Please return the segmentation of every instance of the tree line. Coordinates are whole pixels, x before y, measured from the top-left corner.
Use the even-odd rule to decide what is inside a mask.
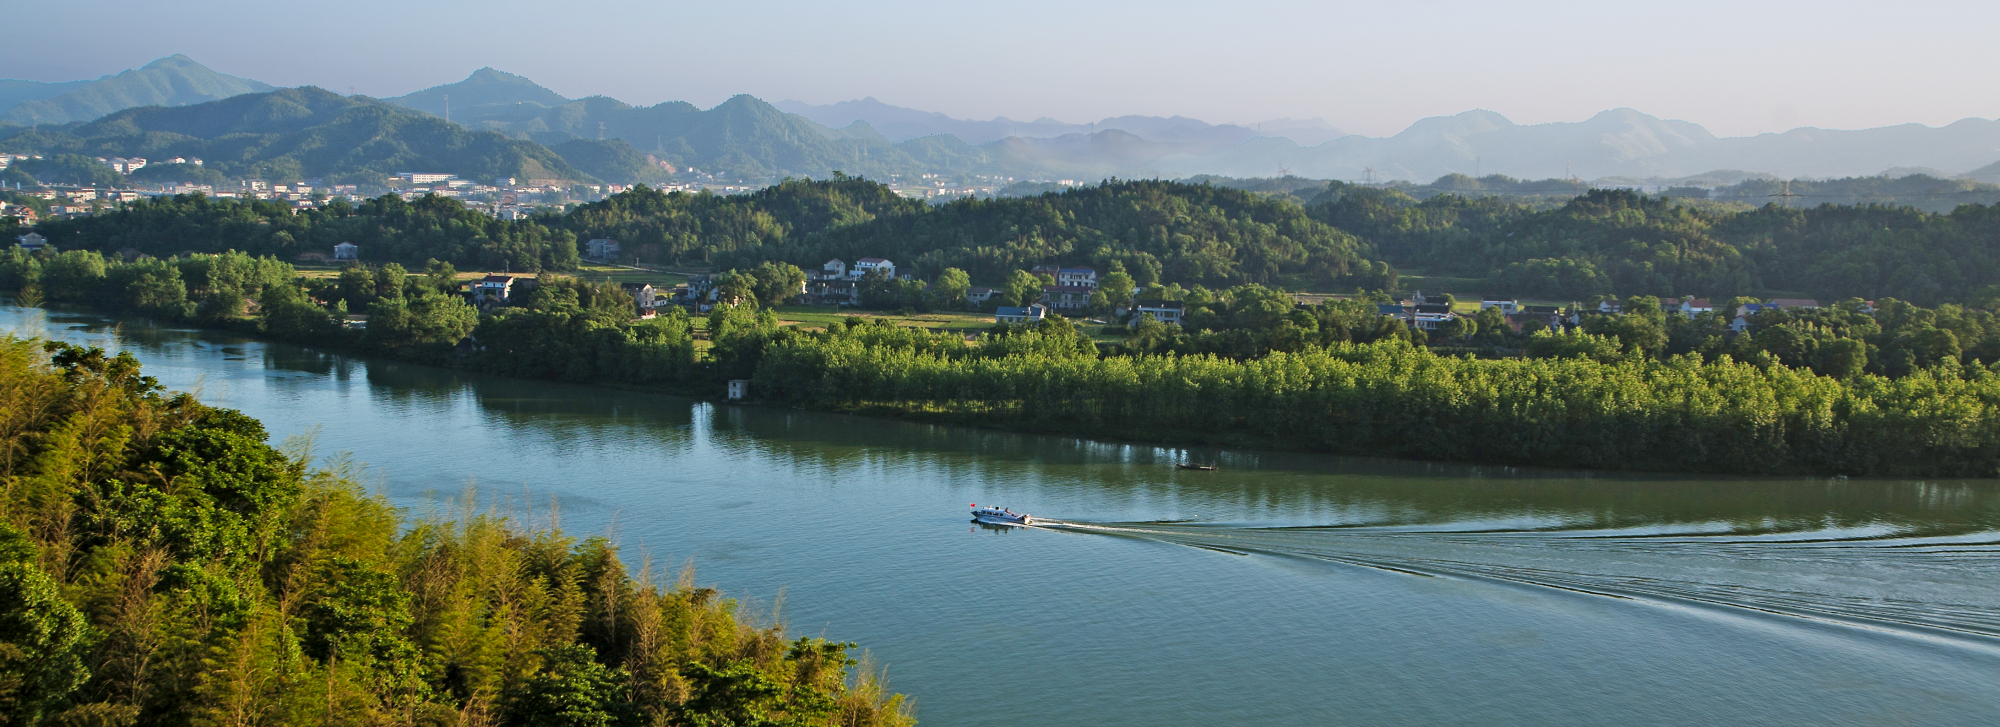
[[[1886,204],[1787,206],[1775,202],[1747,210],[1692,203],[1672,196],[1648,196],[1627,190],[1590,190],[1553,209],[1500,196],[1442,194],[1420,201],[1402,191],[1335,182],[1306,206],[1314,218],[1365,237],[1387,261],[1436,273],[1481,279],[1489,294],[1573,300],[1611,294],[1728,298],[1781,290],[1826,300],[1895,298],[1927,306],[1994,297],[2000,290],[2000,259],[1993,255],[1993,240],[2000,239],[2000,207],[1967,203],[1942,213]]]
[[[1767,474],[1802,473],[1986,477],[2000,471],[2000,375],[1976,365],[1936,366],[1895,378],[1865,374],[1844,380],[1818,375],[1809,369],[1685,355],[1667,359],[1520,358],[1491,360],[1441,356],[1398,339],[1316,346],[1244,360],[1204,354],[1102,356],[1059,323],[1010,334],[994,349],[964,346],[952,336],[896,333],[917,339],[904,344],[866,325],[772,337],[761,342],[751,387],[764,400],[799,406],[930,418],[941,421],[1072,434],[1273,446],[1355,454],[1511,464]]]

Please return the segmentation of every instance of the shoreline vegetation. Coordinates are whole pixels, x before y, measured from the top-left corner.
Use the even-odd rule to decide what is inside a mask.
[[[362,490],[345,467],[315,468],[305,443],[272,448],[259,421],[161,388],[131,355],[11,337],[0,338],[0,538],[0,720],[8,724],[121,725],[364,724],[453,725],[657,725],[774,724],[855,727],[915,724],[910,700],[889,692],[878,668],[848,655],[854,644],[788,637],[782,625],[760,622],[740,603],[693,584],[690,570],[665,579],[648,562],[632,569],[606,538],[579,538],[468,507],[446,515],[413,516]]]
[[[1336,343],[1238,361],[1210,354],[1107,355],[1061,318],[968,342],[956,333],[936,333],[855,317],[819,332],[780,325],[773,313],[748,306],[718,309],[706,322],[713,346],[698,355],[691,320],[678,314],[637,322],[576,309],[560,284],[549,287],[558,304],[503,311],[468,327],[483,343],[467,353],[443,343],[386,347],[367,333],[293,342],[491,374],[716,398],[730,379],[750,379],[753,403],[1056,435],[1257,447],[1437,461],[1618,470],[1758,475],[1790,474],[1991,477],[2000,466],[2000,376],[1977,364],[1925,367],[1896,378],[1865,374],[1842,380],[1784,366],[1684,355],[1667,359],[1566,357],[1485,359],[1437,354],[1393,336],[1368,343]],[[227,330],[270,335],[268,324],[250,321]]]
[[[262,202],[163,199],[52,228],[52,250],[0,252],[0,289],[36,306],[46,301],[496,375],[716,397],[730,380],[748,379],[756,402],[1042,433],[1552,467],[1769,475],[1993,476],[2000,473],[2000,291],[1970,266],[1946,288],[1975,304],[1859,300],[1751,315],[1747,325],[1730,325],[1745,296],[1690,317],[1640,295],[1568,329],[1514,326],[1494,307],[1415,331],[1381,315],[1379,290],[1305,305],[1257,280],[1304,276],[1332,283],[1395,287],[1396,271],[1365,256],[1380,248],[1518,246],[1568,234],[1572,249],[1657,227],[1729,258],[1707,214],[1622,191],[1595,190],[1554,211],[1523,211],[1489,197],[1486,222],[1424,218],[1452,234],[1417,234],[1394,218],[1473,202],[1433,197],[1413,206],[1346,184],[1315,205],[1369,236],[1317,221],[1307,207],[1242,191],[1159,181],[1123,182],[1025,200],[955,203],[932,209],[900,199],[866,180],[793,181],[739,199],[635,190],[562,217],[499,221],[434,197],[388,198],[297,213]],[[793,294],[804,272],[782,261],[885,247],[919,271],[960,263],[987,279],[1005,279],[994,300],[1024,301],[1048,283],[1020,268],[1036,261],[1079,255],[1106,270],[1103,307],[1131,303],[1122,290],[1178,302],[1184,325],[1111,325],[1096,340],[1057,316],[1032,325],[999,325],[969,342],[961,331],[933,332],[843,315],[820,330],[785,325],[770,309]],[[713,277],[721,304],[704,321],[674,307],[640,320],[619,284],[553,275],[576,264],[576,239],[605,230],[678,256],[700,255],[745,266]],[[877,307],[925,311],[958,307],[971,277],[957,266],[935,270],[936,284],[875,278],[861,280],[862,302]],[[419,268],[354,264],[334,277],[305,277],[273,255],[353,235]],[[480,310],[462,294],[453,262],[487,262],[543,272],[505,304]],[[1773,239],[1809,234],[1813,219],[1911,215],[1881,208],[1760,211],[1774,223],[1795,224]],[[1761,275],[1754,258],[1735,259],[1727,286]],[[1919,238],[1866,237],[1877,253]],[[1981,220],[1987,208],[1966,206],[1950,219]],[[1791,254],[1785,246],[1759,248],[1770,262]],[[367,312],[365,329],[346,325],[350,313]],[[1972,230],[1940,228],[1962,244]]]

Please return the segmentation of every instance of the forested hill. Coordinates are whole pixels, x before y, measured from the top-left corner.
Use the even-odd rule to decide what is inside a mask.
[[[1142,284],[1156,280],[1209,285],[1287,281],[1332,285],[1368,284],[1350,277],[1379,271],[1380,265],[1364,265],[1368,247],[1353,235],[1310,218],[1300,206],[1239,190],[1169,181],[1118,181],[1034,197],[959,201],[937,207],[898,198],[889,189],[865,180],[843,178],[821,182],[793,181],[744,197],[722,198],[637,191],[578,209],[564,221],[579,238],[614,237],[645,261],[748,267],[772,259],[814,268],[829,258],[885,257],[898,263],[898,269],[928,276],[954,266],[969,272],[976,281],[998,281],[1014,271],[1040,264],[1123,264]]]
[[[156,256],[230,249],[285,257],[355,241],[365,261],[419,263],[434,258],[460,265],[520,272],[569,268],[583,239],[614,238],[642,263],[748,268],[769,260],[813,268],[829,258],[883,257],[927,280],[949,267],[969,271],[975,284],[997,285],[1014,271],[1038,265],[1122,265],[1138,281],[1219,287],[1254,282],[1296,290],[1395,289],[1391,265],[1432,275],[1471,279],[1469,293],[1568,301],[1608,295],[1811,297],[1823,300],[1895,298],[1924,305],[2000,299],[2000,207],[1967,204],[1945,215],[1889,205],[1737,208],[1597,189],[1557,205],[1443,194],[1421,201],[1397,190],[1335,183],[1303,205],[1291,201],[1305,192],[1286,188],[1290,198],[1213,185],[1162,181],[1119,181],[1030,197],[926,204],[864,179],[842,176],[827,180],[791,180],[748,195],[667,194],[643,187],[557,215],[519,221],[498,221],[440,197],[408,202],[393,197],[299,213],[277,204],[166,197],[97,216],[43,223],[40,231],[59,247],[114,251],[127,246]]]
[[[1889,205],[1788,207],[1774,203],[1746,211],[1731,211],[1621,190],[1593,190],[1553,210],[1499,197],[1436,196],[1421,202],[1401,191],[1336,183],[1307,207],[1315,219],[1366,237],[1387,261],[1437,274],[1482,279],[1485,294],[1580,300],[1598,295],[1690,295],[1713,298],[1783,292],[1825,300],[1892,297],[1928,305],[1994,295],[2000,280],[2000,207],[1970,204],[1942,214]]]
[[[222,99],[241,94],[272,91],[274,87],[257,81],[218,73],[183,55],[177,54],[151,62],[143,67],[92,80],[54,83],[38,83],[26,81],[3,81],[6,92],[0,92],[0,121],[25,126],[89,121],[123,109],[141,106],[178,106]]]
[[[203,158],[210,172],[233,178],[296,179],[318,176],[332,182],[379,183],[386,175],[413,170],[446,172],[477,180],[505,176],[527,179],[589,179],[552,151],[534,142],[511,139],[497,133],[472,131],[437,118],[378,101],[345,97],[314,87],[300,87],[179,107],[153,106],[127,109],[89,123],[37,128],[0,140],[0,152],[165,158],[179,156]]]

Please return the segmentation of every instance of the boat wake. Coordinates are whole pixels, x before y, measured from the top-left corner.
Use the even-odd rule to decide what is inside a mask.
[[[1739,615],[1766,615],[1961,641],[2000,651],[2000,589],[1993,586],[2000,573],[2000,531],[1942,534],[1904,531],[1886,527],[1743,528],[1724,524],[1637,527],[1628,529],[1496,528],[1463,529],[1405,526],[1259,527],[1187,522],[1099,523],[1037,519],[1034,527],[1047,530],[1148,540],[1227,554],[1283,557],[1408,576],[1463,579],[1548,589],[1676,607],[1723,608]]]

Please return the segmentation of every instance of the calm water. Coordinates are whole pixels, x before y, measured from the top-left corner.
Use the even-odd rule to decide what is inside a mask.
[[[466,495],[510,501],[540,522],[554,511],[572,534],[612,533],[637,560],[641,549],[663,565],[693,559],[701,582],[766,605],[778,598],[793,632],[861,642],[889,667],[894,687],[917,696],[920,720],[930,725],[1395,724],[2000,724],[2000,482],[1632,477],[1247,451],[1175,449],[870,420],[495,378],[335,355],[219,334],[0,307],[0,326],[133,351],[163,383],[261,418],[277,439],[315,431],[320,453],[350,453],[395,500],[420,509]],[[997,503],[1061,521],[1037,530],[969,526],[966,503]],[[1219,472],[1178,472],[1170,463],[1184,456],[1222,464]]]

